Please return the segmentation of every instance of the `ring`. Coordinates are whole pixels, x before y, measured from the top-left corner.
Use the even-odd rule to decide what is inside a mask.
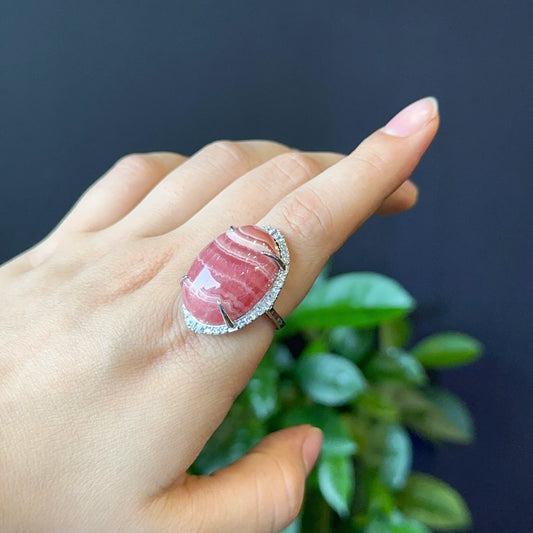
[[[181,278],[183,309],[186,324],[194,333],[211,334],[223,334],[239,330],[262,315],[266,315],[278,329],[286,325],[283,319],[274,309],[274,303],[287,277],[290,262],[288,249],[284,237],[276,228],[247,225],[238,227],[231,226],[228,231],[220,235],[202,250],[192,264],[187,274]]]

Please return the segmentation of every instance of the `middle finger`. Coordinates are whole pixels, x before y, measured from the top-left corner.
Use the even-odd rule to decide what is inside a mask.
[[[210,241],[213,235],[225,230],[231,225],[247,224],[251,220],[256,220],[266,214],[274,204],[301,185],[313,179],[326,169],[341,160],[344,156],[336,153],[322,152],[309,153],[301,152],[288,152],[277,156],[251,171],[225,189],[194,216],[176,231],[181,235],[194,235],[196,239],[204,237]]]

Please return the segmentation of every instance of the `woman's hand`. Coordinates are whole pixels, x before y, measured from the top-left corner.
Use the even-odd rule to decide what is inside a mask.
[[[212,143],[188,159],[178,154],[162,153],[126,156],[88,190],[58,228],[41,243],[0,268],[0,531],[5,532],[237,532],[278,532],[295,518],[301,505],[305,478],[320,452],[321,432],[306,425],[271,434],[239,462],[209,477],[195,477],[185,473],[246,384],[273,338],[273,325],[264,316],[236,333],[218,336],[196,335],[186,328],[181,310],[179,281],[201,249],[231,225],[258,224],[276,227],[285,235],[291,255],[291,269],[275,308],[285,317],[302,300],[328,258],[375,211],[389,215],[410,208],[416,201],[416,187],[407,180],[439,127],[437,108],[433,99],[424,99],[410,106],[346,157],[335,153],[303,153],[269,141],[223,142]]]

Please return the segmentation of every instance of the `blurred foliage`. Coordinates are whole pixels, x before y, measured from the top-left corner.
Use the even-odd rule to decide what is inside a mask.
[[[308,295],[287,321],[287,327],[280,330],[249,384],[237,400],[224,422],[209,441],[193,466],[194,473],[208,474],[238,459],[267,434],[278,429],[299,424],[311,424],[323,429],[324,441],[318,462],[308,481],[306,496],[301,515],[285,532],[326,533],[332,532],[377,533],[427,533],[431,531],[458,531],[468,529],[471,521],[467,506],[459,494],[443,481],[411,470],[413,453],[410,432],[435,443],[469,444],[474,434],[472,419],[464,403],[450,391],[434,386],[426,370],[464,365],[478,358],[483,350],[481,344],[465,334],[449,332],[433,335],[410,347],[411,328],[407,318],[415,305],[413,298],[394,280],[375,273],[352,273],[329,278],[322,274]]]

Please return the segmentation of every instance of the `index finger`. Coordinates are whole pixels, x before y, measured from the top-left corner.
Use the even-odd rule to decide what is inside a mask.
[[[328,259],[362,223],[373,214],[387,197],[407,180],[436,134],[439,122],[437,101],[433,98],[424,98],[405,108],[384,127],[367,138],[349,155],[282,199],[258,224],[278,228],[284,235],[291,253],[291,271],[276,307],[283,313],[288,313],[299,303]]]

